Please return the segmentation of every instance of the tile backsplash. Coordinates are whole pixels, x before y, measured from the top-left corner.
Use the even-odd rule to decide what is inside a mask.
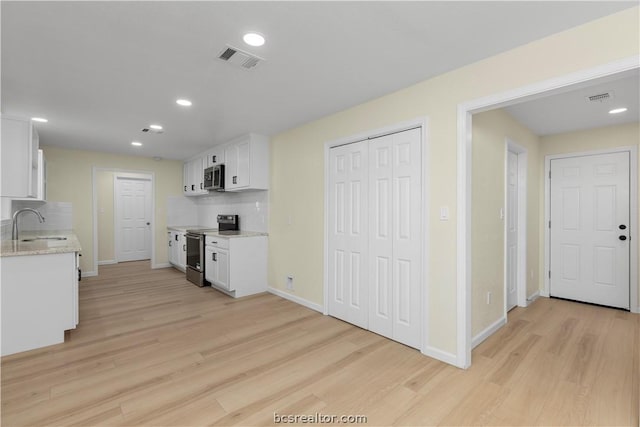
[[[249,192],[241,192],[213,193],[207,196],[190,197],[180,196],[170,196],[167,201],[167,225],[196,225],[213,228],[217,228],[217,214],[239,214],[240,230],[267,232],[268,220],[268,191],[251,191]]]
[[[72,204],[69,202],[41,202],[31,201],[15,200],[11,202],[11,216],[18,210],[24,208],[33,208],[40,212],[45,219],[45,223],[40,223],[36,215],[29,213],[24,213],[19,216],[19,230],[32,231],[71,230],[73,226]],[[0,236],[1,240],[7,240],[11,239],[12,229],[12,219],[4,219],[1,223],[1,231]]]
[[[36,215],[29,213],[24,213],[20,215],[19,222],[19,229],[22,230],[38,231],[43,230],[68,230],[73,229],[72,203],[68,202],[45,202],[21,201],[15,200],[12,205],[12,213],[22,208],[32,208],[38,210],[45,219],[45,223],[40,223]],[[11,221],[9,221],[9,239],[11,234]],[[3,234],[4,232],[4,223],[3,225]]]
[[[167,220],[166,224],[169,226],[190,225],[198,225],[198,207],[194,198],[193,197],[179,196],[169,196],[167,199]]]

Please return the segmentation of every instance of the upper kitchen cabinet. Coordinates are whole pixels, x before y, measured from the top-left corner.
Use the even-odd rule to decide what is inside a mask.
[[[184,163],[183,170],[183,191],[185,196],[192,196],[208,194],[208,191],[204,189],[204,170],[207,166],[207,159],[203,156],[201,156]]]
[[[38,198],[38,179],[39,174],[38,167],[38,160],[39,140],[37,132],[31,120],[11,117],[2,116],[1,141],[0,151],[2,172],[1,196],[13,198]]]
[[[265,136],[254,134],[249,134],[232,141],[225,145],[224,155],[225,159],[225,191],[231,191],[262,190],[268,190],[269,144],[269,139]]]
[[[206,165],[203,167],[210,167],[225,163],[224,153],[224,147],[220,146],[216,146],[206,152]]]

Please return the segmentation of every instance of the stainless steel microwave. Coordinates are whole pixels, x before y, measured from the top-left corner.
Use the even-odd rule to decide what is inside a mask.
[[[204,174],[204,189],[208,190],[217,191],[224,191],[224,164],[218,164],[205,169]]]

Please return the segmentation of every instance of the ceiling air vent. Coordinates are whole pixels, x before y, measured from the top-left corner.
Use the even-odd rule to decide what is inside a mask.
[[[602,102],[610,100],[614,98],[614,95],[612,91],[607,91],[609,92],[605,92],[588,96],[587,95],[587,100],[590,102]]]
[[[233,47],[227,45],[227,46],[217,57],[222,60],[231,64],[239,66],[245,69],[252,69],[262,61],[264,61],[264,59],[257,56]]]

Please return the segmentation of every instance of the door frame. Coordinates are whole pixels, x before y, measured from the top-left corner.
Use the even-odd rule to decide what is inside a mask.
[[[495,109],[542,97],[576,84],[586,83],[592,80],[640,69],[640,57],[632,56],[623,59],[513,89],[462,102],[457,107],[457,156],[456,215],[457,219],[456,248],[456,348],[455,359],[450,363],[465,369],[471,366],[472,336],[472,325],[471,321],[472,305],[471,297],[472,287],[471,221],[472,197],[472,115],[478,113]]]
[[[97,174],[100,172],[111,172],[115,174],[135,174],[149,176],[151,177],[151,202],[152,206],[151,213],[151,269],[166,267],[169,263],[158,265],[156,262],[156,233],[155,208],[156,204],[155,199],[155,173],[150,171],[144,171],[130,170],[115,168],[93,166],[92,171],[92,220],[93,254],[93,271],[89,273],[92,276],[99,276],[98,248],[99,244],[98,233],[98,205]],[[83,277],[88,275],[83,273]],[[115,187],[114,189],[114,198],[115,196]]]
[[[511,152],[517,155],[518,176],[517,197],[518,197],[517,206],[517,283],[516,287],[517,297],[516,305],[520,307],[527,307],[528,303],[527,298],[527,199],[528,182],[527,180],[528,172],[528,150],[510,138],[505,138],[505,194],[504,249],[504,318],[506,324],[507,318],[508,293],[507,284],[507,221],[506,217],[508,206],[508,193],[507,189],[508,183],[508,153]]]
[[[421,245],[420,264],[421,301],[420,314],[424,321],[421,325],[421,340],[420,351],[425,355],[447,362],[452,363],[441,351],[430,346],[429,341],[428,278],[428,258],[429,196],[429,183],[426,171],[429,164],[428,117],[420,117],[415,119],[397,123],[388,126],[325,142],[324,147],[324,201],[323,216],[324,226],[323,241],[324,245],[323,256],[323,302],[322,313],[328,316],[329,296],[329,252],[328,248],[329,236],[329,201],[330,149],[336,147],[363,141],[420,127],[420,144],[422,157],[421,174],[420,181],[422,186],[421,195],[422,199],[421,203],[420,224]]]
[[[630,242],[629,279],[629,290],[630,298],[629,305],[631,313],[640,313],[638,299],[638,216],[633,214],[638,212],[638,146],[622,146],[611,148],[579,152],[545,155],[544,190],[544,224],[548,224],[550,220],[550,192],[551,188],[549,176],[551,165],[551,160],[584,156],[628,152],[630,157],[629,172],[630,176],[629,199],[630,218],[629,223]],[[550,297],[550,280],[549,276],[550,266],[550,228],[545,225],[544,242],[544,287],[540,292],[541,296]]]
[[[150,197],[147,202],[151,218],[151,223],[150,230],[151,238],[149,243],[151,247],[149,248],[150,260],[152,257],[154,242],[153,236],[154,232],[153,223],[154,216],[153,214],[155,202],[153,198],[153,178],[150,174],[143,173],[115,172],[113,176],[113,187],[114,227],[114,257],[117,264],[119,261],[120,249],[119,228],[120,222],[118,212],[119,214],[120,201],[118,197],[117,190],[118,180],[120,179],[142,181],[148,181],[150,184]]]

